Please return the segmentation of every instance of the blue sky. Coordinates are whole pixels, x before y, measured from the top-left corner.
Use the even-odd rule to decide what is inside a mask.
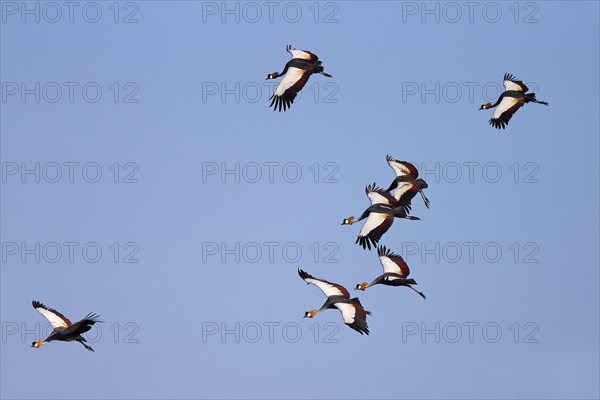
[[[63,4],[1,1],[1,243],[1,398],[599,398],[599,119],[599,7],[597,2],[428,2],[299,2],[249,3],[140,1]],[[301,318],[306,310],[320,307],[326,297],[299,279],[296,268],[349,287],[380,275],[378,257],[354,244],[360,226],[339,226],[344,217],[360,214],[369,205],[363,187],[373,182],[386,187],[394,177],[384,158],[387,154],[416,163],[429,185],[430,210],[416,197],[412,211],[421,221],[396,221],[381,243],[404,255],[427,301],[405,288],[373,287],[358,296],[373,316],[368,319],[371,335],[361,336],[344,325],[337,311],[328,311],[311,320]],[[289,112],[275,113],[267,107],[273,84],[263,79],[287,63],[286,44],[316,52],[333,78],[313,76]],[[36,350],[29,345],[47,332],[45,321],[30,305],[35,298],[76,320],[93,310],[106,320],[87,335],[96,352],[91,354],[77,344],[53,343]],[[494,100],[505,71],[518,76],[550,107],[530,103],[516,113],[505,131],[488,126],[491,111],[478,111],[480,104]]]

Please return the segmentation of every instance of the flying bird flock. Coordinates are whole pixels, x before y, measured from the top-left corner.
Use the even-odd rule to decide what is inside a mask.
[[[420,220],[419,217],[409,215],[412,209],[412,199],[419,193],[426,207],[429,208],[430,202],[423,192],[429,185],[422,179],[418,179],[418,169],[409,162],[397,160],[388,155],[386,159],[396,176],[386,191],[374,184],[366,186],[365,192],[371,204],[358,218],[351,216],[343,220],[342,225],[350,225],[365,220],[360,230],[355,243],[367,250],[377,247],[378,254],[383,270],[383,274],[375,278],[371,283],[363,282],[356,285],[355,289],[363,291],[372,286],[379,284],[390,286],[407,286],[425,299],[425,295],[413,287],[417,281],[408,278],[410,270],[403,258],[386,247],[377,245],[383,236],[391,227],[396,218],[408,220]],[[314,53],[306,50],[298,50],[289,45],[285,49],[293,56],[281,73],[275,72],[268,75],[266,79],[274,79],[285,75],[271,97],[270,107],[274,106],[274,110],[284,111],[292,105],[298,93],[306,84],[311,74],[319,73],[327,77],[333,77],[324,71],[322,63]],[[337,308],[346,324],[361,334],[369,334],[366,317],[372,313],[364,309],[358,298],[351,298],[347,289],[339,284],[316,278],[299,268],[298,274],[306,283],[316,285],[328,298],[320,308],[307,311],[304,317],[311,318],[325,310]],[[512,75],[506,73],[503,82],[505,90],[494,104],[488,103],[481,105],[480,110],[495,108],[494,113],[488,124],[498,129],[505,129],[509,121],[518,109],[528,102],[549,105],[544,101],[538,101],[534,93],[529,93],[526,85]]]
[[[279,111],[286,111],[293,103],[297,95],[303,88],[312,74],[318,73],[328,77],[333,76],[325,72],[321,62],[315,53],[305,50],[298,50],[289,45],[285,48],[292,56],[291,60],[286,64],[282,72],[275,72],[268,74],[266,80],[275,79],[285,75],[270,98],[271,102],[269,106]],[[502,80],[505,90],[494,104],[488,103],[481,105],[479,109],[484,110],[497,107],[488,123],[497,129],[505,129],[509,121],[517,110],[525,104],[530,102],[549,106],[548,102],[536,100],[535,93],[527,93],[529,89],[524,83],[507,72]]]
[[[375,285],[402,286],[410,288],[424,299],[426,295],[412,287],[418,283],[409,276],[410,270],[403,258],[384,245],[378,245],[382,238],[391,227],[396,218],[413,221],[421,219],[411,215],[413,198],[419,193],[427,209],[430,203],[423,190],[428,188],[427,182],[420,178],[416,167],[409,162],[397,160],[388,155],[386,161],[396,174],[388,189],[377,187],[375,183],[366,186],[365,191],[371,205],[357,218],[351,216],[343,220],[342,225],[351,225],[364,220],[355,242],[365,250],[376,249],[383,272],[369,283],[363,282],[356,285],[355,290],[363,291]],[[324,67],[316,54],[306,50],[298,50],[289,45],[285,49],[292,57],[281,72],[274,72],[267,75],[267,80],[283,77],[270,99],[270,107],[280,112],[290,108],[298,94],[306,84],[311,75],[318,74],[331,78],[332,76],[324,71]],[[315,277],[299,268],[298,273],[302,280],[319,288],[327,298],[325,302],[320,308],[307,311],[303,317],[311,318],[328,309],[338,309],[345,324],[361,334],[370,334],[366,318],[372,313],[365,309],[357,297],[351,298],[349,291],[342,285]],[[46,318],[54,329],[45,340],[40,339],[32,343],[31,347],[38,348],[52,341],[79,342],[89,351],[94,351],[82,335],[90,330],[95,323],[102,323],[93,312],[74,324],[61,313],[37,301],[32,301],[33,307]],[[505,90],[494,104],[488,103],[481,105],[480,110],[495,109],[489,124],[498,129],[505,129],[515,112],[527,103],[536,103],[548,106],[547,102],[537,100],[535,93],[528,93],[529,89],[522,81],[507,73],[502,80]]]
[[[420,218],[408,215],[412,208],[412,199],[419,193],[426,207],[429,208],[430,202],[422,190],[429,187],[424,180],[418,178],[418,170],[414,165],[406,161],[397,160],[388,155],[386,160],[395,173],[395,177],[387,190],[377,187],[375,183],[366,187],[365,191],[371,204],[357,220],[352,216],[344,219],[341,225],[351,225],[365,219],[355,243],[368,250],[376,247],[384,234],[390,229],[395,218],[414,220],[420,220]],[[317,314],[328,309],[336,308],[341,312],[344,323],[361,334],[369,334],[366,317],[372,313],[364,309],[358,298],[351,298],[348,290],[341,285],[324,280],[318,279],[299,269],[298,274],[308,284],[315,284],[328,298],[321,308],[306,312],[305,317],[312,318]],[[354,289],[363,291],[372,286],[379,284],[390,286],[405,286],[411,289],[425,299],[426,295],[412,287],[418,283],[413,278],[409,279],[410,270],[407,264],[401,256],[394,253],[385,246],[378,246],[378,253],[379,259],[383,269],[383,274],[375,278],[371,283],[363,282],[356,285]]]

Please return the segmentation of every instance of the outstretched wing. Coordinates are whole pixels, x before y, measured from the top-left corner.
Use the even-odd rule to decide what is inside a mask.
[[[365,191],[371,202],[371,205],[378,204],[387,205],[395,208],[397,201],[393,195],[381,188],[376,187],[375,182],[371,185],[366,186]]]
[[[365,311],[360,302],[358,298],[354,298],[351,303],[334,303],[335,307],[339,309],[342,315],[343,320],[347,325],[358,332],[362,335],[363,333],[368,335],[369,331],[366,319],[367,311]]]
[[[312,284],[318,287],[327,297],[334,296],[341,296],[347,298],[351,298],[348,290],[341,285],[324,280],[320,279],[314,277],[302,270],[298,269],[299,276],[306,282],[309,284]]]
[[[46,306],[40,302],[34,300],[32,303],[33,307],[49,321],[53,328],[62,327],[67,327],[71,325],[71,321],[62,314],[54,309]]]
[[[515,91],[526,92],[529,90],[527,86],[521,81],[512,75],[508,73],[507,72],[504,76],[503,81],[504,86],[506,90]]]
[[[405,211],[410,212],[411,208],[411,201],[419,191],[421,189],[421,185],[416,181],[409,182],[404,182],[400,183],[398,187],[393,191],[393,195],[398,205],[405,209]]]
[[[73,324],[63,331],[64,334],[75,334],[73,335],[82,334],[88,332],[95,323],[103,323],[104,321],[99,320],[100,316],[94,313],[90,313],[85,316],[82,320]]]
[[[300,50],[296,49],[290,45],[289,44],[286,48],[286,50],[292,55],[292,59],[297,58],[301,59],[308,60],[314,63],[314,62],[318,61],[318,57],[313,53],[309,51],[305,50]]]
[[[378,255],[385,274],[386,273],[392,273],[400,275],[406,278],[411,273],[407,264],[400,255],[394,253],[389,249],[386,248],[386,246],[379,246],[378,251]]]
[[[387,232],[393,223],[394,216],[386,213],[370,212],[368,217],[362,227],[357,238],[355,243],[357,243],[365,249],[367,248],[371,251],[371,245],[376,246],[383,234]]]
[[[271,97],[270,107],[274,105],[274,110],[285,110],[290,107],[296,97],[298,92],[305,86],[311,73],[309,71],[294,67],[290,67],[282,80]]]
[[[388,154],[386,157],[387,162],[394,171],[397,177],[402,177],[406,176],[406,177],[414,180],[418,178],[418,171],[416,167],[412,164],[406,161],[401,161],[395,159]]]
[[[504,96],[499,104],[496,108],[491,119],[490,118],[489,124],[496,128],[500,129],[500,128],[504,129],[513,115],[519,108],[523,106],[524,102],[523,98],[516,98],[508,96]]]

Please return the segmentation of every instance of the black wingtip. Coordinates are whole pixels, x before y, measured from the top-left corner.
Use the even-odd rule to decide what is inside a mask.
[[[301,278],[301,279],[305,280],[307,279],[314,278],[311,275],[299,268],[298,269],[298,273]]]
[[[96,323],[104,323],[104,321],[99,319],[100,317],[101,316],[93,312],[86,315],[83,320],[86,321],[92,325]]]

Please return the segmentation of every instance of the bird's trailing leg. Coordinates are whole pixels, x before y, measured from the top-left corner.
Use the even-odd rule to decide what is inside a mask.
[[[423,191],[424,190],[419,190],[419,194],[420,193],[425,204],[427,208],[429,208],[430,202],[429,200],[425,195]]]
[[[82,341],[80,340],[78,340],[86,349],[92,352],[94,352],[93,348]]]
[[[408,286],[410,288],[418,294],[424,299],[426,299],[426,296],[421,292],[417,290],[410,285],[405,285]]]

